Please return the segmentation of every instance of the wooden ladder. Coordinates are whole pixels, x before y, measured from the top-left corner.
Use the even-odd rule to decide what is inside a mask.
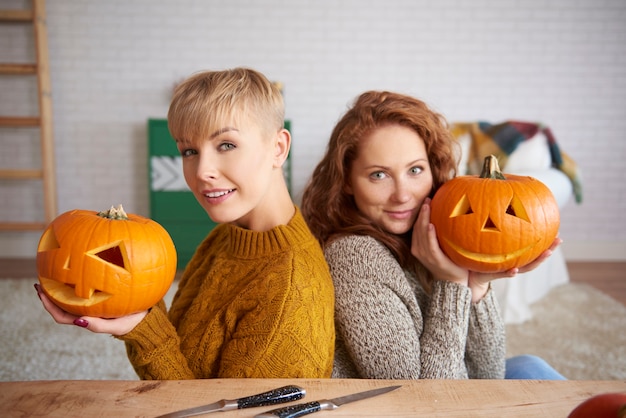
[[[38,94],[39,116],[0,116],[0,129],[5,128],[38,127],[40,135],[40,149],[41,165],[40,169],[0,169],[0,179],[11,181],[29,180],[36,179],[41,180],[43,191],[43,207],[44,219],[24,222],[6,221],[0,219],[0,230],[41,230],[56,217],[57,211],[53,132],[52,120],[51,87],[49,71],[45,0],[32,0],[32,10],[0,10],[0,24],[31,24],[33,28],[33,35],[35,46],[35,63],[0,63],[0,75],[21,76],[36,76],[38,88]],[[14,97],[5,97],[1,100],[14,100]]]

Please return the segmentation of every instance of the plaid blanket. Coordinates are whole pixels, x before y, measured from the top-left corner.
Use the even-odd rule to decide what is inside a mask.
[[[520,143],[533,137],[538,133],[543,133],[547,139],[551,158],[552,166],[562,171],[572,182],[575,199],[577,203],[582,203],[582,183],[580,174],[577,164],[565,153],[561,151],[550,128],[542,124],[518,121],[507,121],[497,124],[493,124],[483,121],[465,123],[451,123],[451,131],[454,137],[458,138],[465,134],[470,134],[471,143],[468,160],[470,166],[482,167],[482,162],[487,155],[493,154],[498,158],[500,166],[504,170],[509,155],[513,153]]]

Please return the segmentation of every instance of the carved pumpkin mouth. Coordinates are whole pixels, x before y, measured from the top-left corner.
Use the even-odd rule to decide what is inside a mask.
[[[513,259],[517,258],[534,247],[534,243],[520,249],[516,251],[504,254],[488,254],[473,252],[465,249],[445,238],[447,244],[453,248],[457,253],[471,260],[478,261],[485,263],[497,264]]]
[[[96,290],[93,291],[88,299],[77,296],[75,292],[74,286],[56,281],[51,279],[40,277],[39,279],[44,290],[53,300],[74,306],[91,306],[103,302],[111,297],[112,295],[108,293]]]

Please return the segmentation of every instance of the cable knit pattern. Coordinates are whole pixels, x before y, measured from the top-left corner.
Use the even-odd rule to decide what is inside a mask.
[[[372,237],[352,235],[340,238],[332,242],[324,251],[335,286],[335,316],[337,335],[333,377],[344,378],[416,379],[421,378],[504,378],[505,358],[504,325],[499,313],[496,300],[491,289],[480,302],[472,304],[470,288],[450,282],[436,281],[430,296],[425,293],[414,276],[404,271],[388,249]]]
[[[240,378],[327,378],[331,376],[334,347],[334,294],[332,280],[321,249],[297,208],[296,214],[288,225],[282,225],[266,232],[256,232],[225,224],[217,226],[197,249],[182,278],[168,315],[162,302],[151,310],[146,318],[133,330],[120,338],[126,342],[128,356],[138,375],[143,379]]]

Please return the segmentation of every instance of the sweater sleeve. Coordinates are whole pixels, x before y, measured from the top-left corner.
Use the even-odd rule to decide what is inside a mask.
[[[127,356],[139,378],[143,380],[183,380],[196,378],[190,367],[187,359],[181,351],[180,337],[168,314],[165,302],[161,300],[157,305],[151,308],[147,316],[130,332],[117,338],[125,342]],[[180,298],[180,289],[186,286],[190,276],[185,274],[178,285],[179,289],[174,297],[174,301]],[[198,269],[202,260],[200,257],[193,257],[187,268],[193,271]],[[188,305],[190,298],[185,298],[179,309],[185,309]],[[210,240],[206,239],[201,245],[205,247],[210,245]]]
[[[439,379],[456,379],[468,377],[466,367],[464,363],[471,303],[471,289],[455,283],[444,281],[435,281],[433,287],[426,310],[423,333],[421,337],[422,351],[422,361],[423,367],[422,378]]]
[[[346,370],[355,369],[360,378],[408,379],[427,378],[458,378],[466,376],[465,366],[463,362],[472,292],[457,285],[444,283],[435,286],[435,294],[426,310],[422,311],[407,277],[391,253],[381,244],[369,237],[351,237],[336,240],[325,251],[334,281],[336,298],[335,307],[338,341],[345,346],[345,354],[339,352],[335,367]],[[342,365],[341,361],[350,362],[350,365]],[[339,377],[341,372],[333,374]],[[344,355],[349,359],[342,359]]]
[[[493,379],[502,379],[505,375],[506,351],[504,323],[500,314],[495,293],[490,289],[485,297],[471,307],[470,319],[466,352],[466,364],[470,378]]]
[[[127,355],[138,376],[143,380],[174,380],[193,379],[194,375],[189,368],[186,359],[180,350],[180,341],[176,330],[167,317],[165,304],[162,300],[157,306],[153,307],[143,321],[130,332],[118,338],[124,341],[126,345]]]

